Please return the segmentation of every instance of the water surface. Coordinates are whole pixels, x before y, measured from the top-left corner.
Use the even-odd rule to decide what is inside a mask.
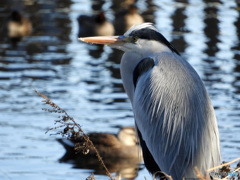
[[[107,47],[100,47],[79,42],[77,38],[78,30],[77,16],[82,15],[89,15],[97,13],[101,9],[105,10],[108,20],[113,21],[118,6],[115,1],[90,1],[82,0],[30,1],[1,0],[0,19],[2,26],[12,10],[17,8],[32,20],[34,29],[31,35],[23,38],[17,45],[13,46],[7,37],[5,31],[1,31],[0,38],[0,127],[0,179],[6,180],[37,179],[51,180],[84,179],[91,174],[91,170],[73,168],[72,164],[58,162],[66,150],[56,141],[57,136],[50,136],[44,132],[53,126],[57,115],[42,111],[43,106],[42,99],[34,92],[33,87],[49,97],[78,121],[85,132],[103,132],[117,133],[118,127],[134,125],[133,115],[131,109],[130,103],[123,89],[119,71],[119,64],[122,53]],[[184,0],[176,2],[172,0],[156,1],[139,1],[136,5],[146,21],[153,22],[160,31],[195,68],[204,82],[212,100],[216,113],[220,134],[222,159],[227,162],[240,156],[240,38],[240,19],[239,2],[232,0],[217,0],[211,3],[203,0]],[[145,169],[141,169],[135,179],[152,178]],[[97,179],[107,179],[106,175],[97,175]]]

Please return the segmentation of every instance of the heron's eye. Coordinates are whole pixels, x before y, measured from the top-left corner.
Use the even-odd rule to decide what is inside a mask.
[[[133,35],[131,39],[134,44],[138,39],[138,37],[134,36]]]

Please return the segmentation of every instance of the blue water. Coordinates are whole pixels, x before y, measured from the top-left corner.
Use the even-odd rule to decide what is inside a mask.
[[[8,1],[0,1],[0,21],[5,22],[12,9],[19,9],[33,21],[33,31],[31,35],[23,38],[16,46],[12,46],[6,36],[6,32],[1,31],[0,40],[0,164],[0,179],[7,180],[35,179],[50,180],[85,179],[91,174],[91,170],[73,168],[72,164],[58,162],[65,152],[64,148],[55,140],[60,136],[52,136],[45,134],[46,130],[54,126],[54,121],[59,115],[49,113],[42,110],[46,106],[42,104],[42,99],[34,92],[33,88],[46,95],[63,108],[80,124],[85,132],[104,132],[117,133],[119,126],[134,126],[134,121],[130,103],[123,89],[119,71],[119,65],[121,53],[106,46],[102,49],[97,46],[82,43],[77,40],[78,24],[76,20],[79,15],[90,15],[96,13],[101,8],[105,11],[108,19],[113,22],[116,9],[112,8],[113,2],[109,0],[103,1],[70,0],[62,1]],[[238,1],[228,0],[211,3],[199,0],[184,0],[180,2],[166,0],[162,1],[138,1],[137,5],[145,20],[153,22],[160,31],[179,51],[192,65],[197,71],[203,80],[212,100],[218,121],[220,135],[222,159],[227,162],[240,156],[240,14]],[[144,169],[139,171],[136,179],[152,179],[147,171]],[[104,175],[96,175],[96,179],[109,179]]]

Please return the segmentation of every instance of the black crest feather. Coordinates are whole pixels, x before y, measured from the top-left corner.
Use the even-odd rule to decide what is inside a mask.
[[[166,45],[171,51],[176,53],[176,54],[180,55],[178,51],[170,44],[162,34],[152,29],[148,28],[142,28],[144,29],[135,30],[131,32],[129,36],[135,36],[142,39],[152,40],[159,41],[161,43]]]

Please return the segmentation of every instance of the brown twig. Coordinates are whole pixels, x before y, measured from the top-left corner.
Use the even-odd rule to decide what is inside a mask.
[[[234,160],[220,165],[209,169],[206,171],[209,172],[222,167],[225,166],[229,165],[239,160],[240,160],[240,157]]]
[[[201,174],[197,167],[196,166],[194,167],[197,177],[198,177],[202,180],[206,180]]]
[[[54,123],[61,123],[61,125],[47,130],[46,133],[52,130],[67,126],[65,127],[62,133],[60,134],[64,135],[70,131],[71,135],[75,137],[76,136],[81,134],[87,143],[88,145],[86,146],[90,146],[95,151],[96,155],[99,160],[101,165],[102,165],[105,170],[107,175],[112,179],[110,180],[114,180],[114,179],[108,170],[101,157],[98,151],[95,147],[93,143],[89,138],[84,132],[79,124],[77,124],[73,117],[69,116],[67,112],[63,109],[61,108],[53,102],[46,96],[41,93],[40,93],[35,89],[33,90],[40,96],[46,100],[42,100],[47,104],[48,104],[54,108],[51,110],[47,109],[43,109],[43,110],[51,112],[60,113],[66,114],[60,118],[63,118],[60,120],[58,120]],[[78,128],[77,133],[76,133],[75,129],[76,127]],[[73,123],[66,123],[70,120]]]
[[[93,175],[88,176],[86,180],[95,180],[95,177],[93,173],[91,174]]]
[[[173,180],[171,176],[166,173],[162,171],[158,171],[154,173],[153,178],[155,180],[156,180],[156,176],[159,172],[160,174],[163,173],[169,180]],[[161,176],[160,179],[162,178]]]
[[[235,171],[234,169],[232,173],[237,172],[239,172],[240,171],[240,167],[238,168],[235,169]],[[226,177],[221,180],[227,180],[229,177],[227,175]],[[231,178],[231,177],[230,176],[230,178]]]

